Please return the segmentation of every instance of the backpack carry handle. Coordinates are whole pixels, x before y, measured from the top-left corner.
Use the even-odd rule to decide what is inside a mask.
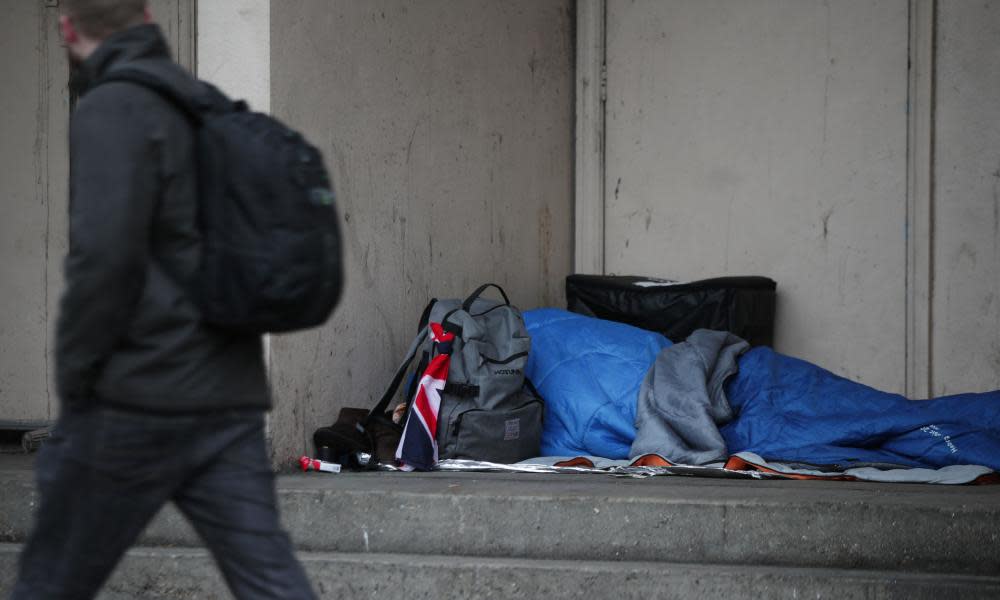
[[[489,287],[495,287],[500,292],[505,304],[509,306],[510,302],[508,297],[502,288],[497,283],[488,283],[480,286],[463,302],[462,307],[464,311],[469,312],[474,301]]]

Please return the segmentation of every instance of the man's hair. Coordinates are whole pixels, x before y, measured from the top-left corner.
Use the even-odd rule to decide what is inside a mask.
[[[115,33],[143,22],[145,9],[147,4],[147,0],[62,0],[63,11],[83,34],[91,38],[102,40]]]

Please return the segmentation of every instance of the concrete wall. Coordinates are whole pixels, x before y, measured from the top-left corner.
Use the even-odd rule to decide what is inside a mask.
[[[901,390],[904,384],[907,42],[906,0],[827,2],[808,0],[756,2],[692,1],[609,3],[607,28],[606,189],[605,267],[608,272],[646,274],[684,280],[731,274],[765,274],[780,282],[775,341],[777,349],[831,367],[845,375],[885,389]]]
[[[341,307],[325,328],[272,339],[271,371],[276,407],[272,420],[274,452],[279,463],[310,447],[312,430],[333,421],[340,406],[372,406],[382,392],[415,331],[420,311],[431,297],[458,297],[489,280],[501,284],[521,308],[562,304],[562,282],[571,265],[571,231],[573,99],[573,14],[570,0],[371,2],[313,0],[273,5],[271,16],[271,106],[274,114],[300,129],[321,148],[333,173],[344,225],[348,285]]]
[[[936,37],[936,99],[933,229],[932,380],[937,394],[1000,389],[1000,66],[1000,1],[972,2],[950,0],[939,2]]]
[[[229,0],[225,2],[202,1],[197,4],[197,72],[199,77],[211,82],[232,97],[245,99],[253,110],[270,112],[270,23],[271,3],[267,0]]]
[[[0,28],[0,144],[0,278],[3,300],[0,315],[0,422],[40,422],[54,418],[57,404],[51,378],[51,342],[61,281],[61,260],[66,248],[67,134],[69,109],[67,87],[68,69],[57,31],[58,9],[34,2],[7,2]]]
[[[272,377],[277,408],[272,422],[276,457],[282,460],[307,447],[312,429],[333,419],[339,406],[371,406],[409,341],[418,312],[430,295],[459,296],[482,281],[497,280],[523,308],[562,304],[562,278],[570,270],[572,246],[573,1],[277,2],[198,2],[198,49],[193,0],[153,0],[153,8],[181,60],[232,93],[302,129],[324,151],[336,180],[344,220],[349,281],[343,305],[324,329],[273,339]],[[888,390],[901,388],[902,333],[905,212],[906,1],[610,2],[609,7],[609,150],[607,190],[609,270],[687,277],[755,271],[776,276],[780,285],[779,348]],[[930,246],[931,387],[935,394],[1000,388],[1000,75],[1000,2],[936,2],[934,162]],[[5,298],[0,330],[0,421],[54,418],[50,348],[65,248],[67,73],[55,26],[56,8],[28,1],[12,3],[0,25],[0,165],[0,279]]]
[[[910,26],[919,8],[935,3],[898,0],[775,0],[748,2],[733,0],[607,2],[607,83],[603,252],[606,271],[688,279],[727,274],[768,274],[780,283],[775,347],[872,386],[901,393],[908,386],[907,368],[927,371],[927,385],[913,388],[933,394],[994,389],[1000,385],[1000,305],[997,200],[1000,177],[998,122],[1000,2],[939,1],[931,16],[936,34],[933,98],[913,97],[908,61],[916,50]],[[922,205],[911,200],[910,169],[931,167],[912,163],[913,145],[931,142],[934,160],[931,200]],[[919,324],[930,348],[924,362],[908,360],[915,343],[907,329],[910,310],[929,299],[929,318]],[[913,137],[908,106],[934,106],[933,134],[924,140]],[[923,218],[932,233],[916,239],[908,233]]]
[[[195,37],[197,29],[197,4],[203,4],[193,0],[147,0],[155,21],[159,24],[170,47],[175,60],[190,70],[194,71],[198,51]],[[209,0],[208,4],[220,4]]]
[[[62,262],[67,249],[68,153],[67,141],[69,117],[68,68],[58,31],[59,8],[53,3],[34,1],[7,2],[0,29],[0,121],[0,209],[4,215],[0,222],[0,279],[3,296],[0,327],[0,426],[22,426],[49,421],[57,417],[58,405],[53,383],[52,343],[62,285]],[[151,0],[150,4],[181,64],[192,66],[194,55],[194,0]]]

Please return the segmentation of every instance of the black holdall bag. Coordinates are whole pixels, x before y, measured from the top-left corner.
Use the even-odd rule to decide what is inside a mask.
[[[769,278],[757,276],[733,276],[685,282],[638,276],[592,275],[574,274],[566,278],[567,305],[570,311],[603,319],[621,322],[641,328],[661,333],[674,342],[683,341],[698,328],[728,331],[746,340],[752,345],[772,345],[775,313],[776,282]]]
[[[200,275],[190,292],[201,309],[204,321],[223,328],[248,333],[277,333],[312,327],[324,323],[338,302],[343,286],[341,238],[331,183],[320,152],[300,135],[266,114],[251,112],[243,101],[231,101],[210,84],[201,83],[202,94],[188,98],[153,72],[134,65],[109,71],[99,82],[129,82],[151,89],[179,109],[195,126],[197,148],[199,224],[203,242]]]
[[[417,383],[432,356],[434,342],[429,334],[430,323],[440,323],[443,329],[454,334],[448,377],[441,395],[437,426],[438,458],[475,460],[509,464],[537,456],[540,450],[544,406],[541,398],[523,375],[530,348],[530,341],[520,310],[511,304],[505,292],[495,284],[484,284],[464,299],[432,300],[424,310],[419,323],[417,335],[385,392],[362,426],[362,430],[385,421],[386,411],[405,377],[414,358],[420,357],[404,396],[410,410]],[[504,301],[500,302],[480,297],[490,287],[496,288]]]
[[[316,452],[315,456],[319,459],[340,464],[346,469],[357,470],[373,469],[380,464],[394,464],[394,456],[403,430],[402,426],[393,422],[391,415],[381,414],[361,408],[342,408],[335,422],[329,426],[318,428],[313,435],[313,441]]]

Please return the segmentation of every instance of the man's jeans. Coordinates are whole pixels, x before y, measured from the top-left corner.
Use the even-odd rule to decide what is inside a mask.
[[[289,599],[315,599],[308,581],[279,522],[273,476],[265,448],[261,411],[228,411],[203,415],[165,416],[142,414],[101,408],[65,414],[44,444],[36,465],[41,501],[32,535],[22,555],[18,582],[12,599],[93,598],[124,553],[165,503],[173,500],[210,549],[233,594],[240,599],[274,598]]]

